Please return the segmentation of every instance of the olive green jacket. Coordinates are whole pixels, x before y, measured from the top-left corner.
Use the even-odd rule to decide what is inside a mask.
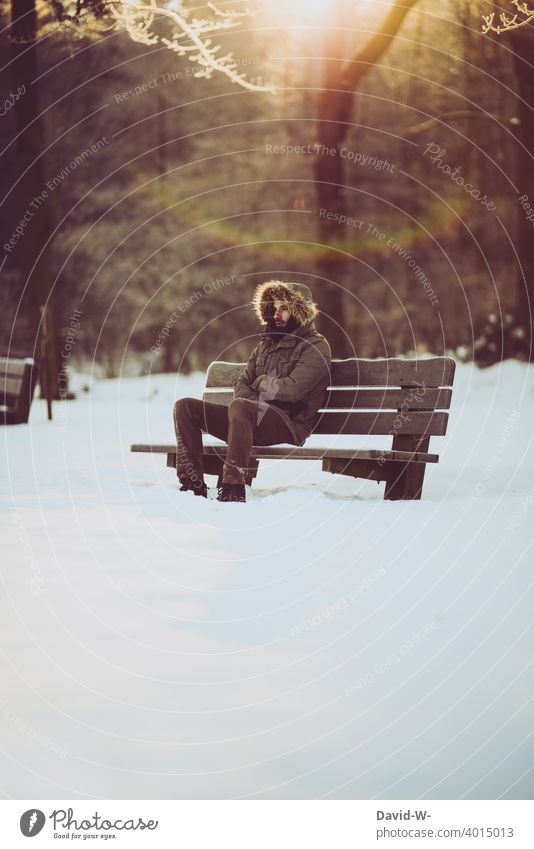
[[[244,371],[238,379],[234,388],[234,398],[244,398],[267,403],[277,408],[292,430],[297,445],[302,445],[313,429],[318,417],[318,410],[324,405],[326,390],[330,383],[331,350],[326,338],[315,330],[314,320],[312,320],[289,333],[273,338],[265,332],[251,354]]]

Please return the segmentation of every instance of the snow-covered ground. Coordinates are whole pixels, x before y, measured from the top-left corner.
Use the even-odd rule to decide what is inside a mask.
[[[431,441],[442,461],[428,468],[422,502],[383,502],[383,485],[322,473],[319,463],[263,462],[247,504],[221,504],[178,492],[176,478],[163,457],[128,453],[131,441],[172,440],[172,402],[183,395],[201,396],[203,376],[134,378],[93,382],[92,391],[56,408],[54,422],[47,422],[43,401],[34,401],[29,425],[3,428],[1,665],[0,729],[3,794],[15,798],[531,798],[534,778],[533,632],[534,368],[511,362],[484,371],[458,366],[448,436]]]

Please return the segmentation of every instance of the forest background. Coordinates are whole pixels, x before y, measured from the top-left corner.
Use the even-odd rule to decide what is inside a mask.
[[[214,359],[245,361],[259,330],[249,305],[255,284],[274,277],[308,283],[321,310],[318,327],[332,341],[333,355],[369,357],[452,352],[485,366],[509,355],[530,360],[532,334],[529,289],[534,283],[529,203],[534,203],[534,170],[521,139],[534,98],[525,103],[528,74],[508,35],[481,34],[481,14],[494,4],[456,0],[414,2],[379,61],[368,63],[353,97],[341,142],[328,144],[328,81],[341,61],[361,54],[393,5],[387,2],[282,3],[277,0],[257,6],[234,27],[213,36],[223,53],[232,50],[239,70],[260,90],[247,90],[220,73],[198,79],[194,63],[161,44],[136,44],[125,31],[103,23],[98,30],[58,22],[53,5],[37,4],[38,32],[32,46],[35,75],[31,95],[14,87],[26,51],[23,39],[13,48],[9,4],[0,5],[4,72],[0,76],[2,167],[0,171],[2,270],[0,341],[1,352],[32,353],[43,305],[57,352],[70,340],[71,365],[93,365],[101,376],[203,370]],[[326,195],[320,173],[334,164],[343,169],[343,185]],[[24,105],[38,97],[38,117],[21,131]],[[27,183],[21,182],[20,157],[32,163]],[[520,36],[532,43],[532,24]]]

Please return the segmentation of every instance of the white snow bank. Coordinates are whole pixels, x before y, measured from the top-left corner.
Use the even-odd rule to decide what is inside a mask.
[[[54,422],[47,422],[43,401],[34,401],[30,425],[3,428],[4,447],[2,643],[3,700],[0,704],[0,729],[5,793],[16,798],[96,797],[101,798],[371,798],[531,798],[532,740],[532,533],[534,490],[532,438],[534,369],[511,361],[485,371],[458,366],[448,436],[430,441],[442,461],[428,468],[422,502],[383,502],[383,485],[322,473],[319,463],[263,461],[246,505],[221,504],[178,492],[176,478],[163,457],[128,453],[131,441],[172,441],[172,403],[184,394],[201,397],[204,375],[176,378],[167,375],[93,382],[92,391],[56,408]],[[387,444],[378,438],[357,444]]]

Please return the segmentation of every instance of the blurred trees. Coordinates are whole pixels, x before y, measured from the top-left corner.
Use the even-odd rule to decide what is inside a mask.
[[[104,375],[123,371],[203,368],[214,358],[244,360],[253,345],[259,327],[249,307],[254,285],[272,276],[308,283],[324,315],[318,321],[326,335],[334,335],[333,326],[339,321],[358,356],[461,349],[467,355],[490,322],[493,346],[509,314],[529,314],[516,304],[516,274],[522,274],[516,254],[525,222],[515,186],[532,196],[515,172],[520,127],[525,127],[517,90],[526,82],[511,53],[497,39],[480,36],[480,4],[447,0],[439,14],[430,0],[418,0],[393,41],[360,81],[354,110],[343,124],[343,135],[328,146],[337,147],[338,155],[316,154],[317,128],[324,134],[337,127],[333,101],[323,91],[324,24],[287,27],[274,2],[266,5],[264,16],[217,36],[225,51],[234,50],[238,68],[262,84],[275,82],[276,93],[249,92],[216,75],[209,82],[193,78],[190,62],[160,45],[135,44],[125,33],[110,31],[93,39],[78,29],[50,34],[56,25],[43,15],[45,39],[39,49],[40,142],[43,172],[40,182],[48,192],[46,209],[54,228],[51,284],[60,332],[74,309],[82,309],[74,357],[95,363]],[[372,33],[386,18],[382,4],[364,4],[345,27],[328,72],[335,75],[343,66],[336,57],[364,56]],[[331,169],[342,169],[343,188],[336,199],[318,199],[315,188],[338,180],[329,178]],[[17,167],[11,148],[2,157],[0,189],[5,198]],[[6,258],[2,274],[11,278],[23,260],[26,235]],[[15,138],[15,113],[11,110],[0,121],[3,144]],[[492,212],[450,176],[454,171],[496,206]],[[530,231],[524,226],[525,253],[517,253],[529,281]],[[19,220],[11,210],[2,225],[2,246]],[[337,211],[358,223],[320,218],[320,208]],[[0,316],[4,348],[12,317],[5,309]],[[13,84],[2,75],[0,102],[6,102]],[[341,308],[332,297],[332,282],[344,294]],[[524,356],[525,342],[505,349]],[[527,149],[523,179],[531,181]],[[437,294],[438,307],[429,298],[429,286]],[[521,95],[531,110],[532,92]],[[334,356],[346,353],[334,344]]]
[[[54,217],[53,204],[48,200],[42,151],[45,129],[41,114],[39,87],[35,83],[38,73],[36,58],[37,20],[35,0],[12,0],[9,75],[10,91],[16,93],[4,102],[12,105],[13,135],[10,144],[15,178],[4,201],[5,221],[11,223],[13,231],[2,232],[5,252],[2,266],[7,265],[6,272],[11,272],[9,294],[16,309],[10,334],[5,347],[38,356],[40,360],[40,380],[48,398],[57,397],[55,376],[59,371],[58,347],[55,343],[56,331],[56,311],[52,302],[52,259],[50,254]],[[24,247],[14,268],[10,255],[24,237]],[[44,334],[42,320],[43,309],[47,309]]]

